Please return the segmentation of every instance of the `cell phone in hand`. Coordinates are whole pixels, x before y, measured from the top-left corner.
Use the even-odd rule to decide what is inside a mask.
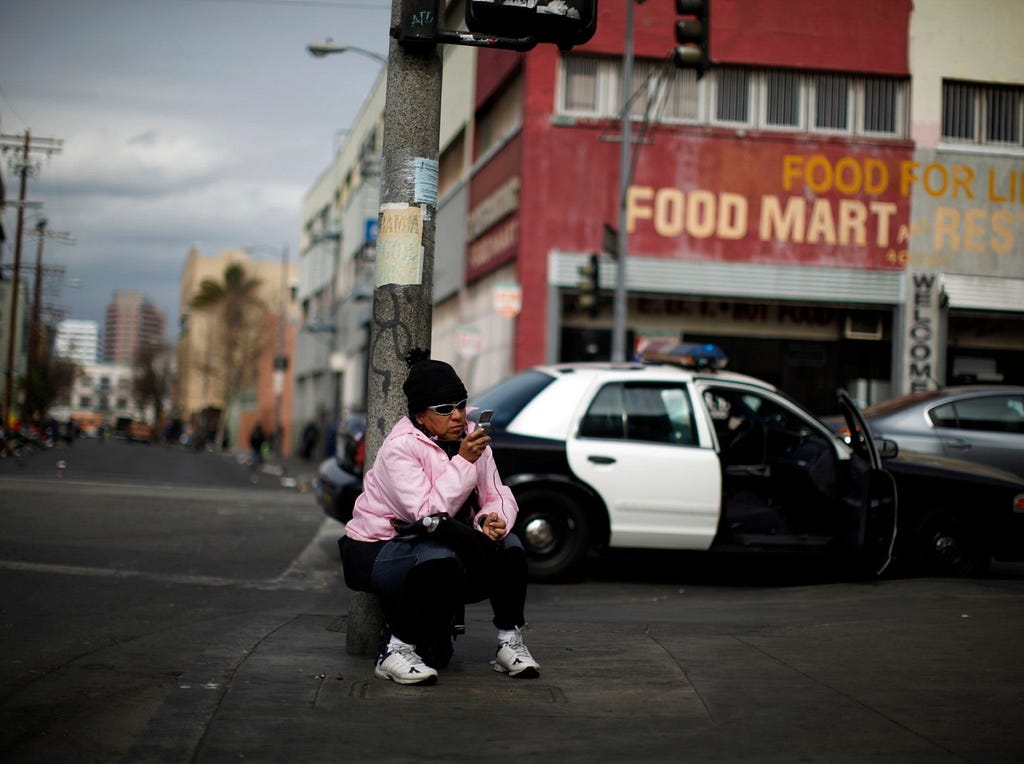
[[[478,425],[490,434],[492,430],[491,420],[493,415],[493,410],[488,409],[481,412],[478,418]]]

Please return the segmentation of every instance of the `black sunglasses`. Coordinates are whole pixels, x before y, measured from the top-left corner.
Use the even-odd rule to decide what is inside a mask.
[[[456,403],[440,404],[431,406],[427,406],[428,409],[441,416],[450,416],[456,409],[462,411],[466,409],[468,399],[464,399]]]

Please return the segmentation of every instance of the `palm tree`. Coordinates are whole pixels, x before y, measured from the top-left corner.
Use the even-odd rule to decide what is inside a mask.
[[[225,268],[222,281],[204,278],[197,293],[190,302],[191,308],[209,312],[220,320],[211,322],[211,335],[207,338],[212,352],[205,373],[218,375],[222,382],[223,411],[218,423],[216,444],[223,443],[228,411],[243,390],[254,383],[256,376],[256,362],[264,349],[260,339],[268,309],[259,296],[261,279],[249,276],[241,263],[231,263]]]

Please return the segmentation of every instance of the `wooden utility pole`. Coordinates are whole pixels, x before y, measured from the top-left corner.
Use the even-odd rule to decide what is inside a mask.
[[[41,367],[41,356],[43,348],[42,291],[44,272],[43,261],[44,239],[52,239],[68,244],[74,241],[66,232],[47,230],[48,222],[44,217],[36,222],[35,233],[38,239],[34,281],[33,298],[29,332],[29,342],[26,355],[27,361],[25,376],[26,381],[31,380],[34,372]],[[29,400],[26,394],[25,407],[22,412],[23,421],[33,413],[28,410]]]
[[[44,138],[31,138],[30,131],[26,130],[23,137],[0,134],[0,149],[4,152],[20,149],[20,157],[16,154],[12,162],[12,168],[20,175],[20,181],[15,240],[14,261],[11,278],[10,300],[8,322],[7,345],[2,413],[4,426],[10,423],[12,396],[14,381],[14,350],[17,337],[18,300],[24,220],[24,210],[26,205],[27,179],[37,171],[29,159],[32,151],[42,151],[50,155],[61,152],[63,143],[60,139]]]

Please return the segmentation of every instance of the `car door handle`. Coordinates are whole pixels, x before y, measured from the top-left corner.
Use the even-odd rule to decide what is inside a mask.
[[[944,442],[947,447],[958,450],[969,450],[971,447],[971,443],[962,439],[946,439]]]
[[[587,457],[588,461],[595,464],[602,465],[614,464],[617,460],[612,457],[606,456],[592,455]]]

